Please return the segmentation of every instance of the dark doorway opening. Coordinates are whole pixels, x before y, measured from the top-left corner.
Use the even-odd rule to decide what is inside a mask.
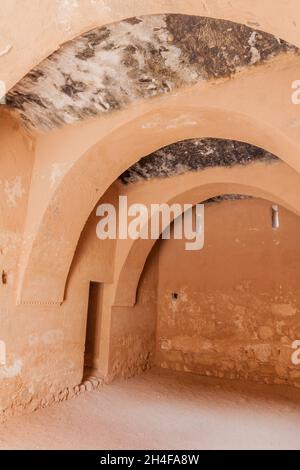
[[[100,330],[101,327],[102,285],[103,284],[95,282],[91,282],[89,290],[89,296],[87,320],[86,331],[85,349],[84,358],[84,373],[85,377],[92,374],[98,368],[99,352]]]

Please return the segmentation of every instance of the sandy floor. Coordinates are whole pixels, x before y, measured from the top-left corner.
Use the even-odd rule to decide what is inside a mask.
[[[300,449],[300,390],[253,385],[251,387],[233,382],[226,382],[221,385],[214,379],[199,378],[191,375],[154,370],[136,378],[108,386],[101,390],[81,395],[77,399],[62,403],[46,409],[40,410],[30,415],[14,418],[0,427],[0,449],[179,449]]]

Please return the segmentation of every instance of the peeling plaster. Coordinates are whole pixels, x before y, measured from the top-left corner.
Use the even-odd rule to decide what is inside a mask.
[[[52,166],[51,174],[50,178],[51,188],[52,188],[59,182],[70,167],[70,163],[62,162],[64,163],[53,163]]]
[[[56,344],[61,343],[62,342],[64,338],[64,334],[62,330],[50,330],[42,335],[42,342],[47,345]]]
[[[107,4],[107,1],[103,0],[90,0],[90,3],[96,7],[103,11],[110,12],[112,11],[112,7]]]
[[[182,126],[195,126],[198,124],[197,121],[191,120],[189,116],[187,115],[182,115],[178,117],[169,121],[168,126],[167,124],[166,129],[175,129]]]
[[[22,198],[22,197],[25,192],[24,188],[22,186],[22,177],[20,176],[16,176],[15,179],[10,181],[6,180],[4,184],[4,188],[7,199],[7,202],[10,207],[17,207],[17,200]]]
[[[251,58],[250,62],[252,65],[255,64],[261,60],[261,56],[259,51],[256,46],[256,38],[258,33],[255,30],[251,35],[249,40],[248,43],[250,46]]]
[[[252,197],[250,196],[245,195],[241,194],[226,194],[218,196],[209,199],[206,201],[204,202],[207,204],[218,203],[226,201],[245,200],[252,199]],[[255,231],[259,229],[254,228],[253,230]]]
[[[248,165],[255,161],[261,161],[267,163],[277,162],[277,157],[262,149],[246,143],[228,140],[208,138],[209,139],[194,139],[178,142],[163,148],[141,159],[121,175],[120,179],[124,184],[133,183],[140,180],[148,180],[155,177],[160,178],[183,174],[188,171],[200,171],[210,167],[231,167],[235,165]]]
[[[11,378],[18,377],[16,376],[20,375],[22,368],[22,360],[17,358],[11,366],[6,366],[0,367],[0,379]]]
[[[57,6],[57,19],[58,23],[64,25],[68,31],[69,27],[70,29],[70,25],[72,18],[73,10],[79,7],[79,1],[77,0],[56,0]]]
[[[87,32],[64,45],[23,78],[6,96],[6,105],[18,114],[27,128],[31,130],[48,130],[101,114],[124,108],[137,99],[167,94],[183,86],[211,80],[228,79],[246,67],[257,66],[282,53],[298,54],[298,49],[271,35],[228,21],[185,15],[155,15],[132,18]],[[77,8],[77,0],[62,0],[57,3],[61,23]]]

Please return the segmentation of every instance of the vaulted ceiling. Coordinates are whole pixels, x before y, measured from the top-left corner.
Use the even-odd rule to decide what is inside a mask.
[[[270,60],[280,54],[298,54],[297,48],[269,34],[260,32],[240,24],[207,18],[172,14],[134,18],[90,31],[64,45],[21,80],[10,92],[7,97],[7,106],[18,114],[27,128],[32,131],[37,129],[45,131],[94,116],[124,108],[130,103],[140,98],[150,98],[201,81],[219,80],[230,77],[248,67],[254,67]]]
[[[253,162],[264,162],[270,164],[279,160],[276,157],[268,152],[255,146],[241,142],[229,140],[206,138],[208,139],[195,139],[178,142],[163,148],[150,155],[144,157],[120,176],[121,181],[126,184],[135,182],[141,180],[148,180],[154,178],[163,178],[182,174],[188,171],[200,171],[207,168],[218,167],[232,167],[236,165],[247,165]]]

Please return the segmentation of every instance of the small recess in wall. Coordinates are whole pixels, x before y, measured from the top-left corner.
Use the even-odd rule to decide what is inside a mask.
[[[176,301],[177,300],[179,296],[178,293],[175,292],[174,291],[171,295],[173,301]]]
[[[279,216],[279,209],[278,205],[272,205],[272,228],[275,230],[279,229],[280,225]]]
[[[3,285],[7,284],[7,274],[3,269],[2,271],[2,277],[1,275],[2,283]]]

